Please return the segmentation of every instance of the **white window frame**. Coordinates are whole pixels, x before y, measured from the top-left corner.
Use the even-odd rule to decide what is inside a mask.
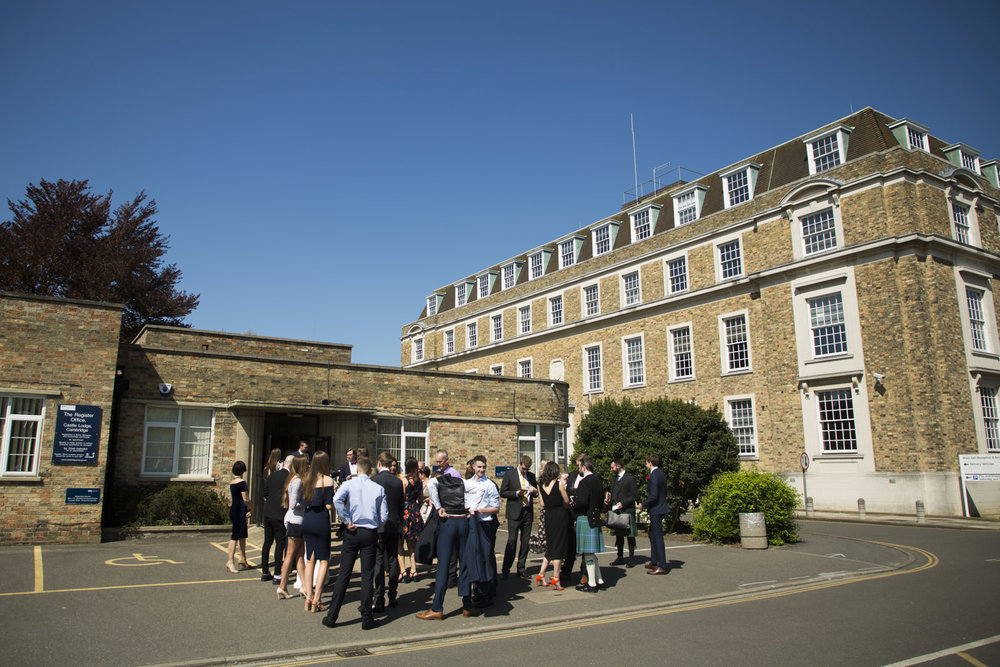
[[[531,303],[523,306],[518,307],[517,311],[518,317],[518,335],[524,335],[532,332],[532,310]]]
[[[505,366],[501,363],[498,364],[492,364],[489,368],[490,375],[495,376],[501,376],[505,373],[503,371]]]
[[[575,235],[556,242],[559,256],[559,268],[562,269],[568,268],[578,263],[580,251],[584,240],[583,236]]]
[[[666,288],[666,293],[670,295],[682,293],[691,290],[689,268],[687,253],[684,253],[667,257],[664,261],[664,281]],[[672,266],[679,262],[683,262],[684,272],[683,270],[684,284],[682,288],[675,289],[675,285],[673,279]]]
[[[140,467],[140,476],[146,478],[170,478],[202,480],[212,475],[212,470],[216,411],[212,408],[188,406],[182,406],[175,404],[146,404],[144,418],[142,455]],[[180,456],[183,418],[185,411],[207,412],[211,414],[210,424],[207,428],[209,435],[206,458],[206,468],[204,472],[194,473],[178,473]],[[147,456],[149,433],[150,427],[157,428],[174,428],[174,436],[172,469],[168,471],[147,471]],[[149,420],[149,409],[165,409],[177,409],[177,420],[172,422]]]
[[[552,250],[543,250],[532,253],[528,256],[528,268],[529,266],[528,277],[529,281],[538,279],[544,276]]]
[[[901,145],[909,150],[921,150],[927,152],[929,151],[928,137],[929,135],[929,129],[924,126],[905,118],[887,125]]]
[[[981,430],[982,451],[986,453],[1000,453],[1000,401],[998,397],[1000,390],[995,384],[981,384],[976,388],[979,394],[977,402],[977,416],[980,423],[978,425]]]
[[[400,417],[378,417],[376,421],[376,451],[390,451],[400,462],[411,456],[419,460],[428,460],[430,448],[429,420],[423,419]],[[412,449],[407,445],[410,439],[422,439],[423,447],[417,446]],[[423,430],[409,430],[414,426],[418,425],[422,421]]]
[[[736,167],[720,173],[723,187],[723,198],[724,208],[727,209],[740,204],[752,201],[754,197],[757,178],[761,165],[753,162],[747,162]],[[734,201],[735,193],[730,191],[732,184],[730,179],[739,175],[740,173],[744,173],[746,178],[747,194],[746,198],[739,201]]]
[[[621,308],[624,308],[642,304],[642,289],[641,272],[639,268],[621,275],[620,280]],[[635,278],[634,299],[629,301],[629,295],[628,280],[634,276]]]
[[[464,306],[468,300],[468,284],[463,282],[455,284],[455,303],[456,307]]]
[[[749,373],[753,371],[752,356],[752,341],[749,329],[749,314],[747,310],[743,310],[718,316],[718,322],[721,360],[721,370],[723,375]],[[731,354],[735,347],[731,350],[727,332],[727,322],[734,322],[742,317],[745,341],[746,355],[746,366],[734,366],[733,362],[737,357]]]
[[[454,328],[444,330],[444,354],[454,354],[456,349],[455,340],[455,333]]]
[[[582,376],[583,394],[589,394],[601,393],[604,391],[603,376],[603,356],[602,343],[598,342],[582,346],[582,356],[583,360],[582,367]],[[590,350],[596,350],[596,358],[597,362],[596,371],[596,384],[593,380],[592,369],[590,362]]]
[[[597,316],[601,314],[600,292],[599,283],[592,283],[587,285],[581,286],[581,308],[584,318]],[[597,299],[592,303],[597,304],[591,313],[591,303],[588,299],[588,290],[593,289]]]
[[[503,312],[491,314],[489,319],[490,327],[490,342],[499,342],[503,340]],[[497,325],[499,322],[499,328]]]
[[[622,354],[623,388],[627,389],[645,387],[647,384],[647,378],[645,362],[645,349],[644,334],[640,333],[621,337]],[[639,350],[638,348],[639,355],[638,359],[631,359],[629,355],[629,342],[638,341]],[[633,379],[633,369],[638,368],[639,380]]]
[[[593,255],[595,257],[609,253],[614,249],[617,236],[618,229],[621,223],[615,220],[611,220],[594,227],[591,234]],[[606,248],[601,249],[602,244],[606,244]]]
[[[565,436],[563,427],[551,425],[518,424],[518,460],[521,455],[527,454],[537,464],[544,460],[554,460],[561,464],[565,462]],[[541,435],[543,429],[553,429],[553,459],[548,459],[548,452],[543,452],[541,448]],[[532,436],[524,431],[533,431]]]
[[[516,286],[520,271],[523,262],[517,261],[512,261],[501,266],[501,290],[509,290]]]
[[[686,382],[696,379],[693,334],[693,324],[689,322],[682,323],[667,328],[667,334],[669,365],[669,382]],[[689,348],[687,352],[689,356],[691,371],[689,375],[680,375],[678,371],[678,357],[684,352],[677,349],[676,342],[675,333],[687,330],[688,344]]]
[[[756,414],[755,396],[751,394],[724,397],[726,421],[738,442],[738,457],[746,459],[755,459],[759,457],[758,440],[758,432]],[[734,415],[734,403],[749,404],[749,414],[750,424],[740,422],[741,415]]]
[[[821,173],[842,165],[846,162],[849,138],[852,129],[844,125],[840,125],[811,135],[803,140],[806,146],[809,169],[810,175]],[[817,155],[817,150],[831,138],[836,142],[835,150],[826,152],[821,155]],[[826,160],[829,156],[833,156],[831,165]]]
[[[424,339],[422,337],[412,339],[411,350],[411,362],[419,362],[424,360]]]
[[[654,234],[656,225],[661,207],[660,205],[649,204],[629,212],[629,219],[630,237],[631,243],[636,243],[651,237]],[[642,227],[647,227],[645,235],[641,233]]]
[[[430,317],[438,314],[441,301],[444,295],[439,293],[434,293],[426,298],[427,317]]]
[[[716,275],[716,282],[721,282],[740,278],[746,275],[745,259],[742,247],[742,238],[737,236],[720,240],[716,242],[714,248]],[[728,247],[735,244],[738,257],[739,267],[739,271],[730,275],[726,275],[727,268],[726,263],[734,261],[731,258],[727,260],[723,258],[723,250]]]
[[[793,243],[793,256],[797,260],[830,252],[843,248],[845,244],[841,209],[838,196],[831,192],[826,192],[823,196],[808,201],[790,204],[786,209],[786,215],[790,223],[790,230]],[[807,248],[807,238],[804,227],[807,219],[820,215],[829,210],[832,214],[834,245],[809,252]]]
[[[836,357],[851,354],[851,349],[847,329],[847,318],[843,295],[840,289],[826,293],[809,295],[806,299],[807,306],[809,310],[810,324],[811,355],[813,359]],[[827,309],[824,301],[835,302],[837,307],[833,310]],[[819,348],[836,347],[840,345],[844,348],[824,352]],[[817,315],[828,318],[817,324]],[[839,309],[839,321],[835,318]]]
[[[565,323],[566,319],[565,314],[565,300],[562,294],[558,294],[548,297],[547,302],[548,326],[559,326]],[[559,305],[558,311],[559,319],[557,322],[554,316],[557,310],[554,307],[557,302]]]
[[[41,453],[44,444],[43,435],[43,428],[46,410],[46,397],[37,395],[23,395],[12,393],[1,395],[0,408],[3,412],[0,416],[0,478],[21,478],[38,476]],[[22,424],[33,424],[34,433],[30,458],[30,468],[26,470],[7,471],[12,454],[11,445],[15,423]],[[36,415],[14,412],[14,401],[36,401],[41,404],[40,414]],[[15,456],[22,456],[18,451]]]
[[[498,273],[494,271],[490,271],[478,275],[476,280],[477,298],[482,299],[488,297],[491,293]]]
[[[529,356],[528,358],[518,359],[517,362],[517,369],[518,377],[522,378],[531,379],[533,376],[533,359]]]
[[[956,188],[950,188],[948,200],[949,218],[952,236],[956,240],[967,245],[981,247],[980,229],[976,204],[978,199]],[[966,228],[968,239],[964,241],[960,239],[959,222],[956,216],[955,206],[962,207],[966,215]]]
[[[707,188],[702,185],[693,185],[672,195],[674,214],[674,221],[675,227],[678,227],[689,224],[701,218],[702,209]],[[689,220],[682,220],[683,213],[692,209],[694,210],[694,217]],[[682,199],[686,199],[692,197],[692,205],[681,207]]]
[[[471,349],[478,347],[478,322],[475,321],[466,323],[466,348]]]
[[[980,151],[977,150],[963,143],[958,143],[942,148],[942,152],[950,162],[958,167],[964,168],[975,173],[980,174]]]
[[[862,449],[861,434],[858,421],[859,402],[852,385],[825,387],[813,390],[819,450],[822,455],[855,455],[860,453]],[[848,448],[839,447],[834,449],[827,449],[827,442],[824,436],[824,427],[822,409],[823,396],[829,396],[833,398],[832,394],[840,394],[841,397],[846,396],[851,400],[851,426],[853,430],[854,448]]]

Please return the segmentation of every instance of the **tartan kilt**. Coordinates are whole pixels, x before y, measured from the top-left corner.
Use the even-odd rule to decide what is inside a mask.
[[[603,534],[601,528],[592,528],[589,523],[588,518],[585,514],[584,516],[578,516],[576,520],[576,549],[577,553],[599,553],[604,551]]]

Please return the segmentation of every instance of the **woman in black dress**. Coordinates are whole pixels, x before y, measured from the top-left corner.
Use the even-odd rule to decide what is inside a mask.
[[[560,571],[563,557],[568,547],[569,513],[568,507],[570,502],[566,489],[565,482],[561,479],[559,465],[552,460],[545,464],[538,480],[542,504],[546,514],[545,531],[546,550],[539,573],[536,577],[536,584],[542,586],[550,586],[556,590],[563,590],[558,575]],[[547,583],[544,579],[545,571],[551,562],[555,576]]]
[[[321,604],[321,597],[327,574],[330,555],[331,523],[330,511],[333,506],[334,482],[330,474],[329,456],[323,451],[315,453],[310,469],[303,482],[300,504],[305,506],[305,512],[302,531],[305,542],[305,582],[313,585],[311,598],[307,595],[305,605],[306,611],[323,611],[327,608]]]
[[[238,542],[242,559],[239,567],[250,568],[246,555],[246,539],[248,535],[248,521],[250,517],[248,502],[248,485],[242,477],[247,469],[246,464],[242,461],[236,461],[232,468],[233,478],[229,485],[231,496],[230,517],[232,524],[231,538],[228,547],[227,570],[232,573],[239,572],[234,562],[236,546]]]

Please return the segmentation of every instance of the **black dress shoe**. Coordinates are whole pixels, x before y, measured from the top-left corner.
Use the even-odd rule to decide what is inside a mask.
[[[575,589],[578,591],[592,593],[597,593],[599,590],[599,588],[581,584],[576,586]]]
[[[502,572],[500,576],[500,579],[505,581],[508,579],[509,575],[509,573],[507,572]]]
[[[385,613],[385,608],[384,604],[375,604],[372,609],[373,613],[375,613],[380,614]]]
[[[367,619],[363,619],[361,626],[362,630],[370,630],[378,627],[379,623],[378,619],[371,618]]]
[[[528,579],[529,577],[525,570],[521,570],[517,572],[517,576],[520,578],[524,579]]]
[[[395,608],[398,604],[396,598],[392,598],[388,600],[387,607],[391,608]]]
[[[263,581],[271,581],[275,578],[271,574],[266,572],[261,575],[260,580]]]
[[[626,568],[630,569],[634,566],[634,562],[632,557],[630,556],[627,561],[626,564]]]
[[[617,566],[626,564],[626,563],[625,559],[620,556],[619,557],[612,561],[611,561],[609,565],[613,566]]]
[[[336,621],[331,619],[326,616],[322,617],[322,623],[325,627],[332,628],[336,627]]]

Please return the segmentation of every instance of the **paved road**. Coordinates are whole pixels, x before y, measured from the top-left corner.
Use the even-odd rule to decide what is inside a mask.
[[[476,657],[492,665],[515,648],[528,656],[551,656],[559,663],[597,664],[620,658],[666,663],[780,662],[800,664],[885,664],[995,637],[999,632],[997,592],[1000,588],[1000,532],[803,521],[803,542],[785,548],[753,551],[668,540],[671,575],[647,579],[642,569],[604,568],[609,589],[595,596],[573,591],[532,590],[524,581],[505,581],[500,589],[507,599],[476,620],[454,615],[460,603],[452,591],[445,602],[450,618],[433,624],[412,617],[430,604],[430,579],[400,587],[400,604],[376,631],[361,632],[356,615],[357,586],[352,588],[338,629],[328,630],[301,609],[301,600],[277,602],[271,585],[259,582],[256,570],[230,576],[224,572],[224,543],[219,537],[177,538],[85,546],[0,548],[0,608],[5,624],[5,661],[9,664],[112,664],[201,663],[256,656],[265,664],[280,664],[285,657],[299,656],[298,665],[340,659],[338,654],[358,650],[374,655],[379,664],[426,664],[446,659],[469,660],[469,635],[477,635]],[[1000,664],[995,641],[967,650],[985,664]]]

